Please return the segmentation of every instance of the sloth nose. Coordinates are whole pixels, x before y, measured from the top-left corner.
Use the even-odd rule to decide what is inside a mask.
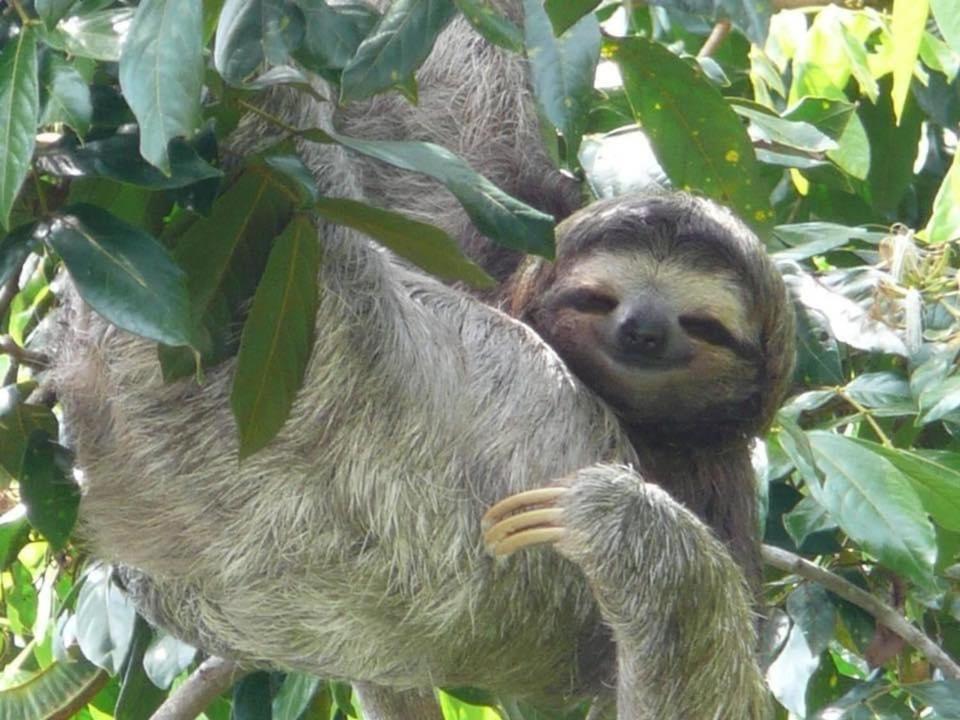
[[[659,358],[663,356],[666,348],[669,331],[669,325],[665,317],[637,314],[631,314],[621,320],[617,328],[617,340],[622,352],[631,357],[644,358]]]

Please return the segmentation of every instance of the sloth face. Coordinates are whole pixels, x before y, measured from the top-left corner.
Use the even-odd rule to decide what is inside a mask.
[[[628,422],[697,421],[709,414],[711,421],[749,401],[758,392],[759,328],[735,274],[728,271],[702,272],[675,258],[658,259],[648,253],[620,249],[593,252],[569,266],[539,302],[534,322],[539,333],[564,358],[571,370],[615,408]]]

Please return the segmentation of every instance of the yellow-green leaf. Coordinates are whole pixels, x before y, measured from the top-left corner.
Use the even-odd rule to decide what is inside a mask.
[[[893,61],[893,92],[894,112],[899,124],[904,107],[915,67],[929,11],[929,0],[894,0],[891,34],[894,46]]]

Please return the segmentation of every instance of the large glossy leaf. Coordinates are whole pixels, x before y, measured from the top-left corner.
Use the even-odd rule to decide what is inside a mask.
[[[171,138],[192,135],[199,124],[201,91],[204,77],[202,10],[200,0],[141,0],[121,54],[119,77],[124,96],[137,118],[140,128],[140,151],[144,158],[167,174],[171,172],[167,148]]]
[[[0,226],[8,228],[10,213],[19,190],[29,170],[35,143],[35,134],[39,116],[39,89],[36,35],[35,30],[29,26],[22,29],[18,35],[6,43],[0,55]]]
[[[27,256],[35,246],[35,238],[39,223],[29,223],[14,229],[0,239],[0,287],[4,286],[12,277],[14,272],[18,272]]]
[[[755,228],[765,232],[773,218],[758,172],[754,150],[741,121],[717,90],[703,75],[661,45],[639,38],[631,38],[610,43],[612,58],[618,62],[633,112],[649,137],[659,160],[676,188],[688,190],[697,190],[730,206]]]
[[[943,451],[916,452],[904,449],[883,447],[863,440],[854,441],[885,457],[909,479],[921,499],[924,508],[938,524],[949,530],[960,532],[960,455]]]
[[[543,5],[550,19],[554,33],[558,36],[563,34],[584,16],[592,11],[600,4],[601,0],[544,0]]]
[[[493,44],[519,54],[524,51],[523,31],[509,19],[502,15],[494,8],[489,0],[452,0],[456,6],[472,26],[486,39]]]
[[[463,254],[457,242],[442,230],[434,226],[408,218],[398,213],[377,208],[349,199],[324,198],[317,201],[314,206],[318,213],[333,222],[354,228],[375,239],[398,255],[408,260],[430,273],[447,281],[463,280],[475,287],[492,287],[494,280]]]
[[[835,434],[817,431],[808,434],[818,466],[825,476],[821,500],[838,524],[847,534],[888,567],[924,587],[931,588],[933,566],[936,556],[935,534],[919,496],[908,479],[887,458],[873,450],[868,444]]]
[[[233,686],[233,706],[231,714],[231,720],[268,720],[272,717],[270,673],[259,671],[246,676],[241,679]]]
[[[461,159],[446,149],[431,143],[417,142],[359,140],[340,135],[333,135],[320,130],[310,130],[303,133],[305,138],[318,142],[336,142],[351,149],[403,169],[426,174],[442,184],[456,196],[477,228],[483,233],[503,245],[526,252],[553,257],[553,218],[511,197],[473,170]]]
[[[80,16],[72,16],[60,22],[55,31],[48,36],[48,40],[60,49],[77,56],[107,62],[117,62],[120,58],[122,45],[135,11],[128,7],[117,8],[87,13]]]
[[[553,126],[560,130],[565,140],[567,160],[571,162],[575,159],[584,127],[601,47],[601,35],[598,21],[592,14],[584,17],[558,38],[554,34],[550,20],[540,0],[524,0],[524,31],[530,69],[535,94],[544,114]]]
[[[59,54],[49,52],[44,55],[40,69],[40,82],[42,114],[40,120],[41,125],[63,123],[69,126],[81,137],[85,136],[91,125],[93,110],[90,89],[83,77],[76,68]]]
[[[45,431],[35,431],[30,437],[24,452],[22,466],[19,475],[21,497],[27,508],[27,516],[32,526],[44,535],[54,549],[62,549],[66,545],[77,519],[81,490],[67,472],[69,465],[66,452],[50,440],[50,436]]]
[[[136,134],[123,133],[80,145],[64,143],[57,147],[39,153],[38,162],[45,172],[64,177],[103,177],[123,183],[154,190],[179,188],[205,180],[220,177],[223,173],[202,159],[191,145],[180,139],[173,139],[168,148],[169,167],[166,174],[144,160],[138,150],[140,140]]]
[[[274,64],[282,64],[286,59],[288,41],[284,35],[284,28],[289,22],[290,18],[285,12],[283,0],[227,0],[221,12],[215,38],[214,61],[216,68],[229,83],[239,84],[249,76],[267,59]]]
[[[960,680],[952,679],[924,683],[906,684],[902,686],[907,692],[929,705],[945,720],[949,720],[953,718],[960,718]]]
[[[97,566],[87,574],[77,600],[76,611],[76,630],[77,640],[86,658],[114,675],[120,672],[132,641],[136,615],[136,611],[132,601],[111,582],[109,567]]]
[[[368,6],[359,2],[342,5],[330,6],[323,0],[298,0],[297,4],[305,16],[305,32],[303,42],[296,54],[297,59],[308,68],[315,70],[329,69],[342,70],[355,54],[361,43],[377,23],[380,16]]]
[[[142,231],[119,220],[108,212],[92,205],[79,204],[64,208],[62,215],[52,222],[45,239],[62,258],[81,296],[99,313],[115,325],[142,336],[172,345],[191,345],[191,324],[184,275],[161,245],[153,238]]]
[[[238,426],[241,459],[264,447],[274,437],[286,420],[295,397],[300,388],[313,345],[314,323],[318,299],[317,276],[319,268],[319,244],[316,231],[308,217],[297,214],[275,242],[256,292],[242,335],[230,403]]]
[[[23,682],[0,692],[0,716],[5,720],[37,720],[41,718],[68,718],[79,717],[79,713],[98,689],[110,680],[108,674],[82,657],[69,661],[56,661],[38,672],[30,675]]]
[[[121,690],[114,712],[114,720],[140,720],[151,717],[168,694],[152,683],[144,670],[143,663],[144,655],[152,639],[152,633],[146,621],[138,615],[135,621],[132,641],[123,667]]]
[[[387,10],[374,30],[360,45],[355,56],[344,69],[341,79],[341,101],[346,102],[366,98],[402,83],[412,75],[429,54],[438,35],[455,14],[456,9],[451,0],[396,0]]]

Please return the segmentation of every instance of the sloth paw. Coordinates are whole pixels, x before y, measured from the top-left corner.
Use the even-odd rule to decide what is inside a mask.
[[[484,531],[484,542],[488,552],[498,557],[504,557],[522,549],[543,544],[553,544],[565,538],[568,532],[563,520],[564,510],[558,506],[559,500],[571,491],[569,487],[555,486],[526,491],[508,497],[491,507],[482,518],[482,527]]]

